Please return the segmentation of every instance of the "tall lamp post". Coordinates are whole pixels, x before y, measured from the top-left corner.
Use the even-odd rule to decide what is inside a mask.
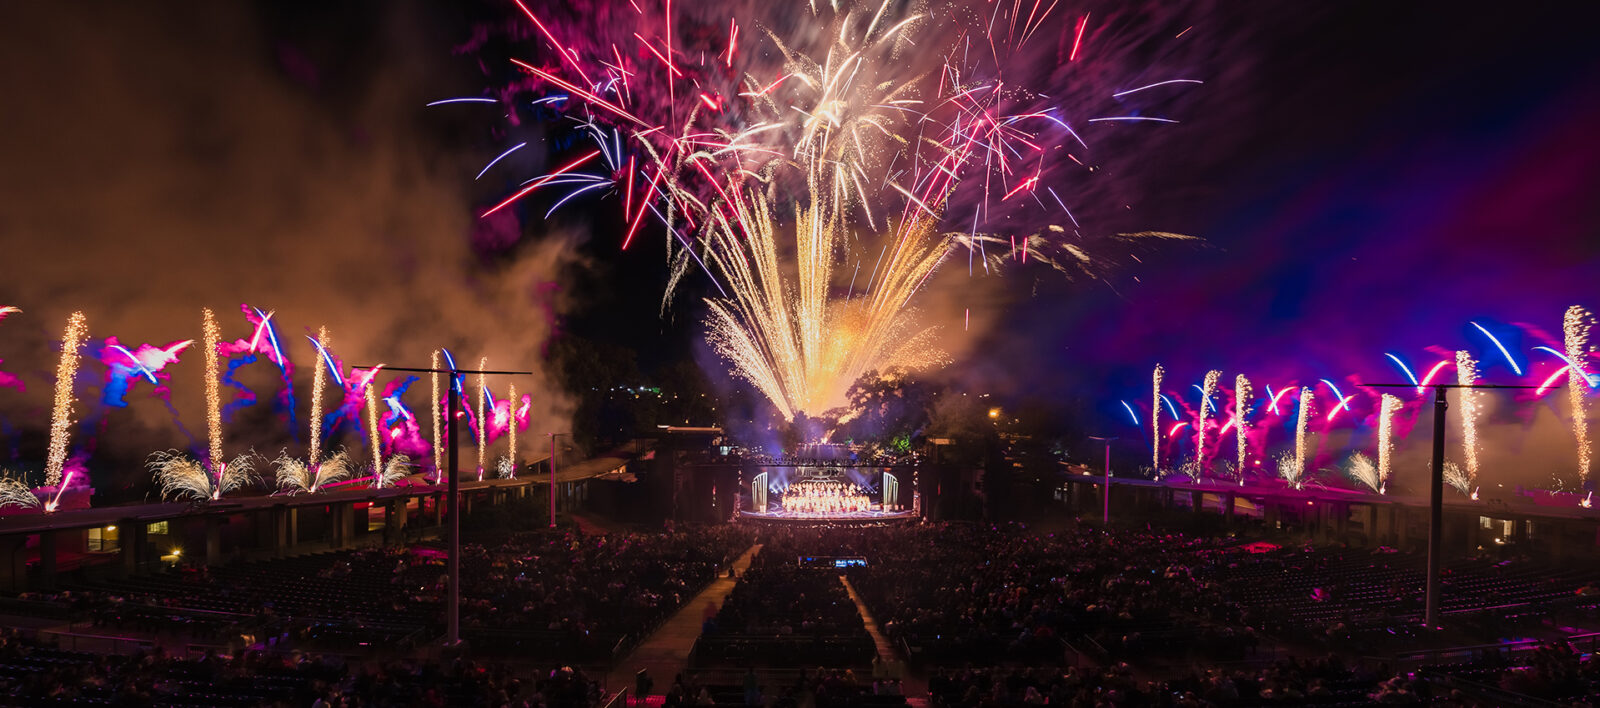
[[[1457,388],[1480,389],[1532,389],[1537,387],[1524,385],[1475,384],[1469,385],[1440,383],[1432,383],[1425,386],[1402,384],[1363,384],[1363,386],[1377,388],[1416,388],[1419,393],[1425,388],[1434,388],[1434,409],[1432,451],[1429,488],[1430,505],[1426,589],[1425,629],[1439,629],[1439,613],[1441,589],[1440,581],[1442,560],[1442,545],[1443,469],[1445,445],[1446,419],[1448,405],[1446,395],[1448,389]]]
[[[448,521],[446,528],[448,552],[447,566],[448,590],[446,601],[446,623],[447,627],[446,646],[454,647],[459,646],[460,552],[459,495],[457,469],[456,406],[456,380],[462,374],[499,375],[532,375],[526,371],[485,371],[463,370],[453,367],[446,369],[421,368],[382,367],[390,371],[420,373],[441,373],[450,375],[450,382],[445,395],[447,405],[444,441],[447,453],[447,492],[446,510]],[[357,366],[353,369],[371,369],[379,367],[367,366]]]
[[[1111,469],[1110,462],[1111,442],[1120,439],[1116,437],[1103,437],[1089,436],[1091,440],[1101,441],[1105,443],[1105,468],[1103,502],[1103,526],[1109,527],[1109,498],[1111,486]]]
[[[549,528],[556,529],[556,457],[557,453],[556,438],[563,435],[570,435],[570,433],[547,433],[550,437],[549,484],[549,499],[550,505]]]

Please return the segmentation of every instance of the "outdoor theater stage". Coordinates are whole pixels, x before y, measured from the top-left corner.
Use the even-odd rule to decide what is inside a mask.
[[[797,513],[778,510],[762,512],[740,510],[739,521],[779,524],[809,524],[826,523],[832,525],[861,525],[908,522],[918,517],[915,511],[902,509],[894,511],[869,510],[834,514],[819,514]]]

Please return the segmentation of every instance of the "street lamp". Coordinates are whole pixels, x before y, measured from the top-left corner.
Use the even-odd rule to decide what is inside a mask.
[[[550,504],[549,527],[552,529],[556,528],[556,456],[557,451],[556,444],[556,438],[563,435],[570,435],[570,433],[548,433],[551,440],[549,467],[549,498]]]
[[[1111,442],[1120,438],[1116,437],[1102,437],[1090,436],[1090,439],[1104,442],[1106,451],[1105,460],[1105,469],[1103,503],[1103,526],[1109,527],[1109,498],[1111,485],[1110,480],[1111,475],[1110,460]]]

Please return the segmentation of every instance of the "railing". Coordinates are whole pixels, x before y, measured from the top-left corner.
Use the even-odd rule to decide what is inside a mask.
[[[1469,661],[1476,659],[1489,652],[1508,654],[1531,650],[1556,640],[1529,639],[1510,642],[1426,649],[1394,654],[1392,661],[1398,666],[1413,666],[1429,662],[1437,663],[1442,661],[1459,659]],[[1587,646],[1587,651],[1593,653],[1600,644],[1600,631],[1569,636],[1564,639],[1577,651]]]
[[[624,708],[628,705],[627,700],[628,692],[628,688],[622,688],[608,698],[601,708]]]
[[[1476,696],[1487,701],[1490,705],[1521,708],[1560,708],[1571,704],[1542,699],[1453,676],[1446,673],[1426,671],[1421,673],[1429,682],[1470,695]]]
[[[71,651],[81,651],[98,653],[129,654],[136,651],[153,649],[157,644],[149,639],[63,632],[52,630],[38,630],[34,635],[41,639],[50,637],[59,648]]]

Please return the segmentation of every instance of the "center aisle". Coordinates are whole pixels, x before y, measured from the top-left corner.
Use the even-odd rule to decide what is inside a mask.
[[[635,674],[640,669],[647,669],[654,685],[652,693],[664,693],[672,684],[674,676],[686,668],[691,649],[701,633],[703,623],[706,618],[708,605],[713,608],[719,607],[732,591],[737,581],[727,576],[725,571],[640,644],[609,673],[605,686],[609,692],[625,688],[633,694]],[[743,575],[762,546],[755,543],[732,564],[736,575]]]
[[[900,677],[902,692],[906,697],[909,705],[918,706],[926,704],[927,688],[926,682],[921,676],[915,676],[904,670],[905,661],[893,644],[882,634],[878,625],[869,610],[847,578],[841,575],[841,580],[863,621],[865,628],[874,641],[879,659],[889,670],[890,675]]]

